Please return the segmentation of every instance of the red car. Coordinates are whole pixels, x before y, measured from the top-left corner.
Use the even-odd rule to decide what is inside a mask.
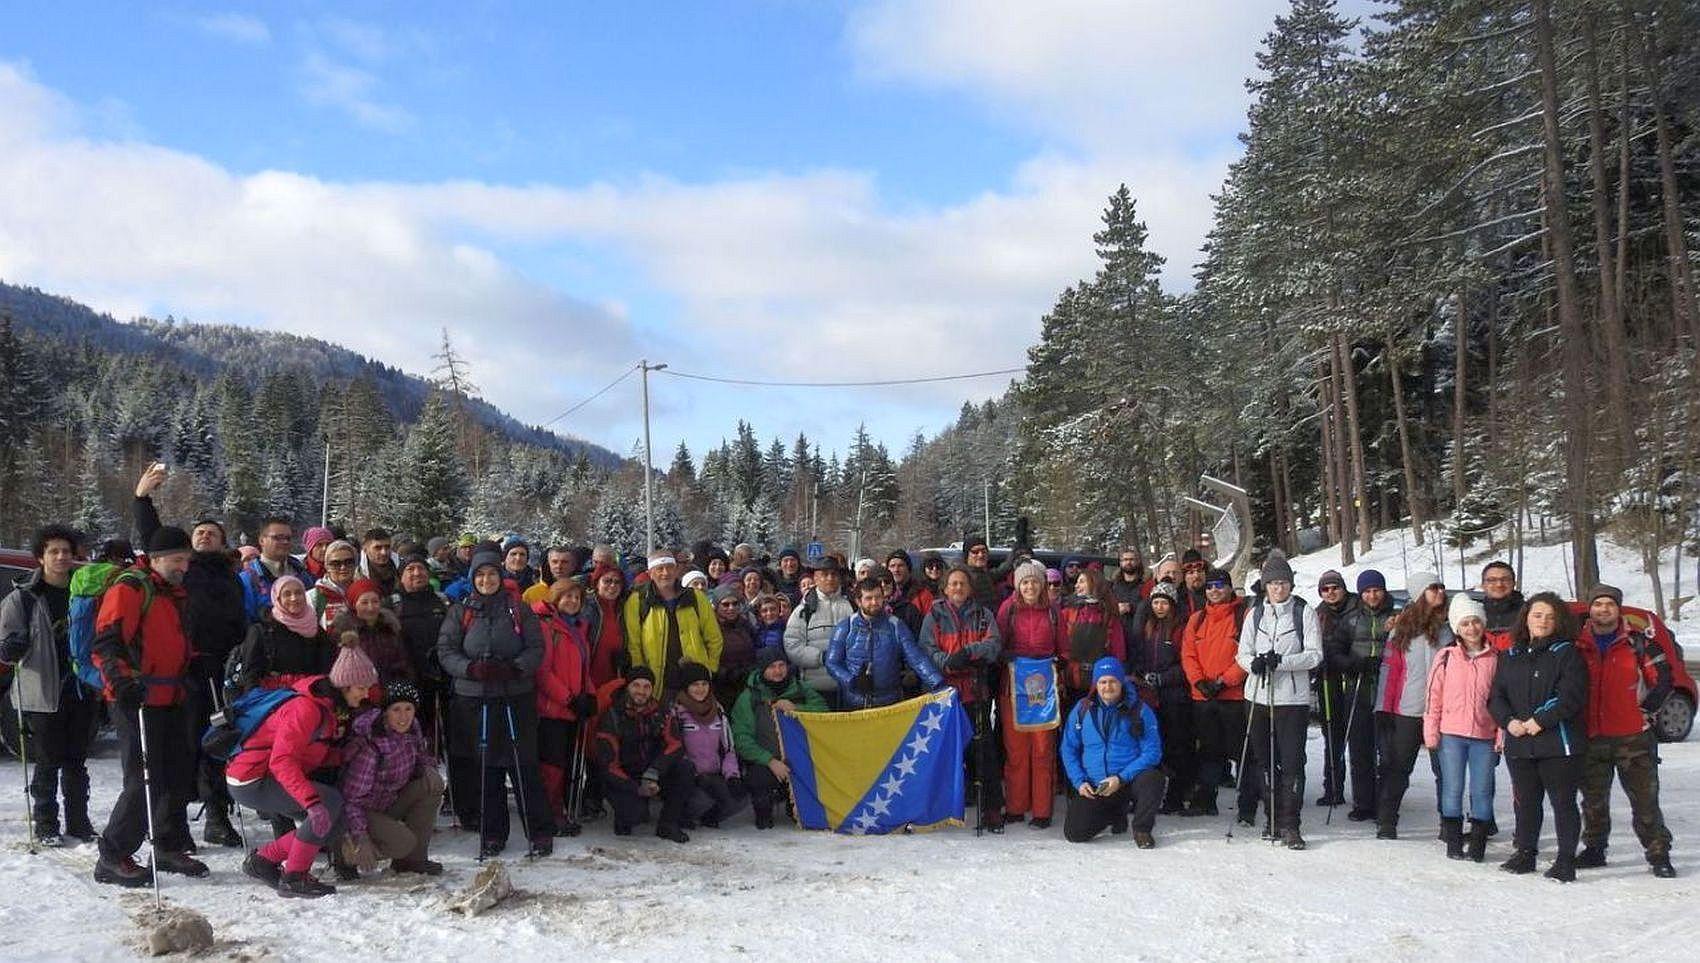
[[[1672,671],[1673,691],[1653,718],[1655,734],[1662,742],[1679,742],[1685,740],[1693,727],[1696,706],[1700,704],[1700,687],[1684,662],[1684,653],[1662,618],[1648,610],[1626,605],[1621,608],[1622,615],[1633,631],[1644,631],[1651,625],[1654,638],[1663,649]],[[1571,606],[1578,619],[1586,621],[1588,612],[1587,603],[1575,602]]]

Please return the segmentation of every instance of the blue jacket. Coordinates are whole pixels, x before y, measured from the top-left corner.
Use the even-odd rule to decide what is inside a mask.
[[[1079,701],[1071,712],[1064,728],[1061,756],[1071,787],[1089,782],[1095,785],[1115,774],[1125,786],[1141,773],[1158,765],[1162,754],[1160,733],[1155,715],[1129,687],[1117,706],[1105,707],[1095,693]],[[1138,710],[1143,732],[1135,737],[1127,711]]]
[[[259,622],[262,614],[271,608],[271,587],[276,578],[259,558],[244,564],[239,576],[243,591],[245,615],[250,624]],[[292,575],[301,580],[305,588],[311,589],[318,579],[311,575],[303,564],[292,556],[288,556],[285,562],[283,574]]]
[[[853,709],[897,703],[901,696],[901,671],[906,666],[914,672],[929,690],[941,687],[945,680],[902,621],[887,615],[880,615],[872,623],[858,612],[837,624],[831,638],[825,659],[825,667],[837,684],[845,705]],[[865,666],[872,663],[873,691],[865,695],[855,689],[855,679]]]

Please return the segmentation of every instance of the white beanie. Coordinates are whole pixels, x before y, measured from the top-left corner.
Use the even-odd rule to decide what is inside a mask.
[[[1014,574],[1014,583],[1018,586],[1027,579],[1034,579],[1040,582],[1042,586],[1046,583],[1047,576],[1045,566],[1035,561],[1027,561],[1016,567]]]
[[[1444,585],[1442,578],[1434,572],[1426,571],[1417,571],[1410,574],[1407,581],[1407,593],[1413,601],[1432,585]]]
[[[1486,614],[1483,604],[1465,592],[1460,592],[1453,595],[1450,601],[1448,612],[1448,621],[1454,635],[1460,635],[1460,623],[1472,618],[1482,621],[1485,626]]]
[[[702,571],[693,569],[685,574],[680,580],[681,585],[687,587],[692,587],[696,585],[707,585],[707,576]]]

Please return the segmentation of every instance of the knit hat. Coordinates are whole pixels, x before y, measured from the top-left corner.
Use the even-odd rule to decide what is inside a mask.
[[[680,688],[682,689],[696,682],[710,682],[712,677],[709,669],[700,663],[692,661],[687,661],[681,664],[678,674]]]
[[[153,532],[147,543],[146,551],[149,556],[157,557],[175,553],[191,551],[190,537],[182,528],[174,526],[162,526]]]
[[[1124,666],[1120,660],[1112,656],[1105,656],[1093,662],[1091,679],[1094,685],[1099,680],[1107,676],[1112,677],[1119,683],[1126,686],[1126,675]]]
[[[334,534],[329,528],[321,526],[308,528],[302,537],[303,551],[310,554],[315,547],[332,542],[336,540]]]
[[[413,683],[403,680],[397,680],[386,685],[382,705],[386,709],[400,702],[412,703],[416,708],[421,705],[421,697],[418,689]]]
[[[1433,572],[1423,571],[1412,572],[1407,581],[1407,593],[1413,600],[1427,589],[1431,585],[1444,585],[1441,577]]]
[[[754,664],[756,668],[764,670],[775,662],[785,662],[789,669],[790,663],[786,650],[780,645],[768,645],[757,650],[754,654]]]
[[[1026,579],[1036,579],[1043,584],[1046,580],[1046,568],[1041,564],[1034,561],[1027,561],[1017,566],[1014,573],[1014,582],[1017,587]]]
[[[927,551],[922,553],[921,562],[923,568],[931,564],[943,565],[944,561],[940,553],[933,551]]]
[[[398,574],[404,573],[409,567],[416,565],[420,565],[425,567],[429,574],[430,568],[430,563],[427,555],[415,553],[405,557],[398,568]]]
[[[1172,605],[1178,605],[1178,593],[1176,588],[1172,583],[1160,582],[1154,585],[1149,596],[1150,600],[1154,601],[1159,598],[1165,599]]]
[[[855,564],[854,568],[856,576],[859,578],[865,577],[879,566],[874,559],[865,557],[858,560]]]
[[[653,569],[663,565],[678,565],[677,558],[664,552],[647,559],[644,564],[646,569]]]
[[[912,568],[913,563],[907,550],[899,548],[892,551],[886,556],[885,561],[888,565],[890,561],[901,559],[905,565]]]
[[[1615,604],[1622,606],[1623,596],[1622,590],[1617,587],[1601,583],[1594,586],[1589,593],[1588,598],[1589,604],[1602,597],[1610,598]]]
[[[680,584],[685,587],[693,587],[702,586],[706,587],[707,583],[707,577],[705,573],[700,570],[693,569],[682,576],[680,580]]]
[[[1386,591],[1386,578],[1378,569],[1365,569],[1359,573],[1356,582],[1356,591],[1361,594],[1367,589],[1373,588]]]
[[[1486,614],[1483,604],[1465,592],[1458,592],[1451,598],[1448,610],[1448,622],[1454,634],[1459,634],[1460,626],[1465,620],[1473,618],[1482,621],[1485,626]]]
[[[1204,563],[1204,559],[1201,553],[1195,548],[1188,548],[1183,553],[1180,560],[1183,567],[1190,565]]]
[[[457,548],[471,548],[476,546],[478,540],[474,535],[467,533],[461,535],[456,542]]]
[[[350,587],[345,596],[347,602],[351,607],[356,604],[361,596],[369,592],[377,595],[382,599],[383,593],[377,583],[367,578],[362,578],[355,581]]]
[[[652,670],[645,665],[635,664],[627,667],[624,673],[624,677],[628,683],[642,679],[654,683],[655,676]]]
[[[1064,559],[1062,566],[1065,570],[1071,566],[1076,567],[1081,567],[1083,560],[1078,556],[1070,556]]]
[[[738,588],[735,584],[724,584],[713,590],[711,594],[712,601],[718,604],[729,599],[740,599]]]
[[[377,686],[379,682],[377,671],[369,658],[358,646],[358,633],[345,632],[341,638],[339,650],[329,674],[330,681],[338,688]]]
[[[1059,585],[1063,582],[1063,576],[1060,570],[1053,568],[1049,568],[1045,570],[1045,576],[1048,583]]]
[[[1336,585],[1343,589],[1347,586],[1342,574],[1338,570],[1328,569],[1319,577],[1317,585],[1319,590],[1332,585]]]
[[[448,538],[444,536],[433,536],[427,542],[426,550],[430,554],[434,554],[438,551],[449,546],[450,542]]]
[[[1277,549],[1272,549],[1266,557],[1261,570],[1261,581],[1266,585],[1272,582],[1285,582],[1291,584],[1294,577],[1293,570],[1284,553]]]
[[[786,558],[800,559],[800,554],[796,548],[788,546],[779,552],[778,559],[782,560]]]
[[[963,555],[967,554],[977,547],[990,547],[986,538],[976,535],[972,535],[965,538],[963,542]]]
[[[482,568],[488,566],[500,570],[502,566],[502,556],[496,551],[480,551],[474,553],[470,560],[468,571],[468,575],[474,575]]]
[[[334,552],[338,552],[345,549],[354,556],[357,563],[360,555],[360,551],[358,547],[351,542],[345,539],[339,539],[331,541],[327,544],[324,555],[327,559]]]
[[[1213,568],[1207,572],[1206,579],[1206,585],[1215,582],[1220,582],[1225,583],[1230,589],[1233,585],[1233,580],[1231,574],[1227,569],[1219,568]]]

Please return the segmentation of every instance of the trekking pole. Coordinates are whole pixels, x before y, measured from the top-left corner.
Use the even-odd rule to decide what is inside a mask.
[[[230,805],[237,819],[239,834],[242,838],[245,853],[249,851],[247,845],[248,841],[244,818],[241,811],[241,805],[232,798]],[[215,713],[222,715],[226,708],[219,693],[218,684],[211,677],[207,681]]]
[[[982,837],[986,824],[985,801],[985,776],[983,762],[983,745],[979,742],[983,737],[984,707],[976,712],[976,730],[975,743],[971,752],[974,760],[976,776],[976,805],[977,817],[975,831],[975,837]]]
[[[157,839],[151,784],[149,743],[145,710],[145,705],[137,706],[137,718],[141,766],[147,821],[147,833],[150,849],[150,872],[154,891],[156,915],[163,912],[160,888]]]
[[[488,733],[488,713],[489,705],[487,701],[480,704],[480,718],[478,742],[479,768],[479,853],[477,861],[481,864],[484,860],[484,845],[487,821],[488,799],[486,771],[487,767]]]
[[[580,719],[574,735],[572,751],[569,761],[565,813],[567,819],[572,822],[579,822],[579,805],[582,795],[581,769],[583,762],[584,748],[583,731],[586,720]]]
[[[443,733],[448,706],[440,691],[434,698],[436,709],[433,722],[433,733],[436,757],[449,771],[445,775],[445,801],[450,812],[459,815],[454,803],[453,779],[447,777],[453,772],[452,767],[448,767],[448,760]]]
[[[1241,702],[1246,708],[1246,718],[1245,730],[1242,736],[1242,748],[1236,772],[1236,791],[1240,781],[1245,778],[1244,769],[1249,748],[1254,706],[1242,698]],[[1226,834],[1227,841],[1232,842],[1234,831],[1234,826],[1238,820],[1237,814],[1229,823]],[[1214,794],[1217,790],[1217,786],[1211,786],[1210,791]]]
[[[32,806],[33,801],[30,790],[31,776],[28,753],[28,739],[25,729],[25,714],[20,704],[17,708],[18,724],[17,735],[20,759],[22,766],[23,779],[24,813],[28,836],[28,851],[30,855],[38,855],[38,845]]]
[[[1329,801],[1325,818],[1325,826],[1329,825],[1339,797],[1344,795],[1344,773],[1340,771],[1344,764],[1344,746],[1337,762],[1333,752],[1334,745],[1331,733],[1332,727],[1331,694],[1328,675],[1325,669],[1322,676],[1325,755],[1327,762],[1325,769],[1324,789]],[[1327,771],[1332,771],[1336,782],[1340,783],[1340,789],[1337,794],[1327,783],[1326,775]]]
[[[1275,837],[1275,792],[1277,761],[1276,750],[1277,746],[1275,721],[1274,670],[1266,670],[1264,681],[1267,697],[1269,749],[1266,764],[1265,785],[1266,826],[1272,843]]]
[[[513,768],[512,770],[520,816],[528,838],[528,857],[536,846],[529,842],[535,838],[536,828],[530,819],[519,751],[514,711],[511,702],[504,702],[504,706]]]
[[[1363,677],[1363,673],[1359,671],[1353,685],[1351,700],[1351,704],[1348,709],[1345,733],[1346,744],[1342,749],[1342,761],[1345,761],[1345,756],[1348,751],[1352,751],[1354,762],[1356,758],[1356,750],[1351,749],[1353,727],[1357,710]],[[1349,766],[1346,773],[1342,773],[1342,797],[1345,792],[1345,776],[1351,771]],[[1354,788],[1354,803],[1356,802]]]

